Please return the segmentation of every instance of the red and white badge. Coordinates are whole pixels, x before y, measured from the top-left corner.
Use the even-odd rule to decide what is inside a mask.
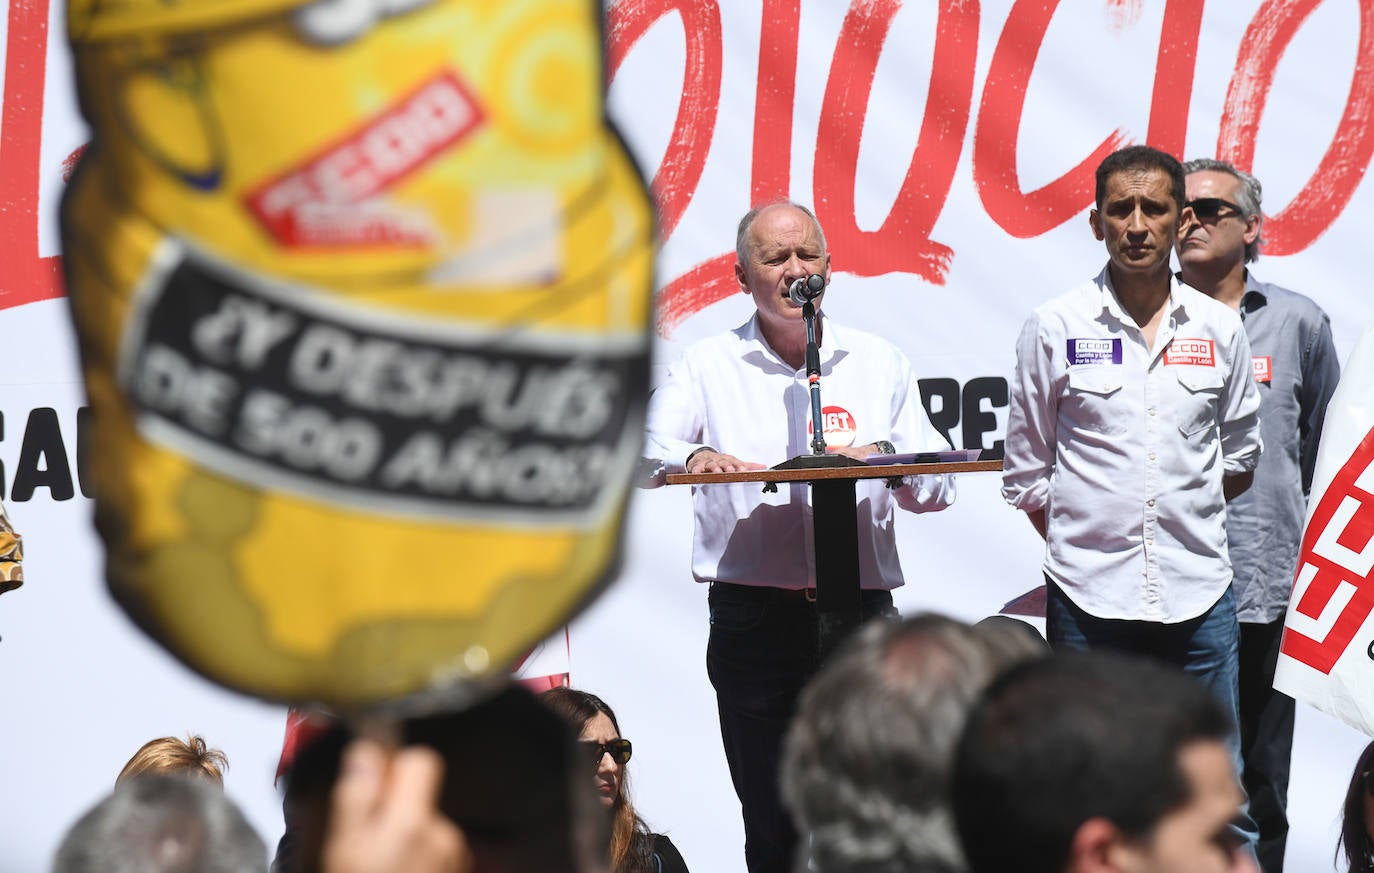
[[[1185,339],[1177,338],[1171,341],[1164,354],[1163,361],[1165,365],[1186,365],[1215,367],[1214,341],[1209,339]]]
[[[1252,367],[1255,381],[1258,383],[1268,383],[1272,381],[1272,356],[1252,356]]]
[[[377,196],[459,142],[484,121],[485,115],[467,88],[452,72],[444,71],[358,128],[295,167],[249,190],[244,197],[246,205],[278,242],[289,247],[312,246],[425,245],[433,235],[426,216],[382,201]]]
[[[827,448],[832,449],[853,446],[856,432],[856,424],[852,415],[844,407],[834,406],[825,406],[822,410],[822,422]],[[813,434],[814,430],[808,417],[807,435],[809,439]]]

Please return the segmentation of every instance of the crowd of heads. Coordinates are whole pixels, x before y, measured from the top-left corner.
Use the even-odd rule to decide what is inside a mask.
[[[999,617],[971,625],[932,613],[907,619],[871,621],[839,648],[805,690],[785,746],[783,796],[805,838],[797,869],[820,873],[1075,873],[1086,871],[1254,870],[1233,823],[1241,798],[1225,743],[1231,719],[1206,688],[1189,677],[1146,660],[1104,653],[1050,655],[1040,635],[1023,622]],[[628,768],[633,748],[611,707],[591,692],[559,687],[535,697],[513,686],[461,711],[413,716],[396,724],[398,746],[423,749],[433,758],[427,807],[461,849],[462,864],[417,868],[416,873],[529,873],[548,870],[629,872],[656,871],[651,832],[630,798]],[[266,869],[264,844],[221,788],[225,756],[194,735],[185,740],[161,738],[143,746],[119,775],[115,791],[73,825],[57,853],[52,873],[261,873]],[[356,735],[340,722],[303,747],[290,771],[285,790],[288,833],[272,869],[278,873],[344,873],[373,869],[337,863],[345,783],[357,776]],[[1347,794],[1340,850],[1351,873],[1374,873],[1373,743],[1357,761]]]

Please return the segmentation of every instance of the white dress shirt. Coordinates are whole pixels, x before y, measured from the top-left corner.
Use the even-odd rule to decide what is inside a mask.
[[[1250,348],[1237,313],[1175,279],[1152,348],[1119,302],[1105,268],[1096,278],[1039,307],[1027,321],[1018,340],[1006,444],[1003,495],[1010,505],[1025,511],[1046,510],[1047,540],[1044,571],[1080,608],[1097,617],[1175,623],[1201,615],[1223,595],[1232,578],[1227,549],[1222,478],[1254,469],[1260,455],[1259,396],[1253,379]]]
[[[650,398],[646,456],[664,461],[668,472],[683,472],[688,454],[704,446],[769,466],[810,451],[810,399],[807,375],[784,362],[761,336],[756,317],[735,330],[692,344]],[[692,570],[696,580],[797,589],[815,587],[814,533],[809,483],[779,483],[775,493],[764,493],[761,482],[694,486],[695,528]],[[830,445],[863,445],[886,438],[901,452],[949,450],[949,443],[932,427],[922,404],[916,375],[906,357],[885,339],[841,326],[822,317],[821,394]],[[893,502],[914,513],[942,509],[954,502],[955,486],[951,475],[912,476],[900,487],[890,490],[881,479],[857,481],[859,562],[862,588],[891,589],[904,584],[894,540]]]

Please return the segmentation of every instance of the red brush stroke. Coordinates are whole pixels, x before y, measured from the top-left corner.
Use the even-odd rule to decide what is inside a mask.
[[[607,11],[607,80],[611,81],[628,53],[654,23],[672,11],[678,11],[684,28],[686,48],[682,96],[675,119],[673,132],[662,162],[651,183],[657,205],[660,240],[669,238],[693,197],[711,147],[720,97],[722,58],[720,12],[713,0],[624,0]]]
[[[1146,142],[1183,160],[1186,140],[1188,113],[1190,107],[1204,4],[1193,0],[1167,0],[1156,61],[1156,72]]]
[[[38,250],[38,218],[40,153],[49,7],[49,0],[11,0],[8,11],[3,102],[0,106],[0,264],[0,309],[63,296],[65,292],[60,258],[56,256],[40,257]]]
[[[1017,0],[1009,13],[991,61],[978,114],[973,153],[973,178],[987,213],[1006,232],[1017,238],[1028,238],[1045,233],[1077,214],[1094,199],[1094,172],[1101,160],[1126,142],[1126,136],[1119,128],[1102,141],[1096,149],[1061,177],[1032,192],[1022,192],[1017,171],[1017,144],[1030,76],[1059,0]]]
[[[666,285],[659,294],[655,329],[660,336],[669,337],[677,326],[693,314],[714,303],[741,291],[734,274],[735,252],[729,252],[700,263]]]
[[[877,231],[861,231],[856,222],[854,191],[859,149],[877,65],[893,19],[901,6],[900,0],[855,0],[842,25],[824,95],[818,131],[813,183],[817,213],[837,261],[852,275],[873,276],[894,272],[912,273],[933,284],[943,284],[954,250],[929,238],[948,195],[969,121],[977,51],[979,4],[970,0],[948,0],[940,4],[927,102],[918,141],[893,207]]]
[[[761,28],[753,132],[751,204],[759,204],[786,198],[789,193],[797,61],[800,27],[800,0],[764,0],[761,20],[766,24]]]
[[[1266,254],[1285,255],[1303,251],[1327,230],[1348,204],[1374,155],[1374,65],[1367,60],[1374,56],[1374,0],[1361,0],[1357,61],[1344,113],[1329,147],[1308,182],[1286,208],[1265,221]],[[1322,0],[1269,0],[1259,9],[1242,40],[1235,72],[1228,93],[1218,135],[1217,154],[1242,169],[1252,169],[1259,125],[1280,60],[1305,19],[1319,6]]]

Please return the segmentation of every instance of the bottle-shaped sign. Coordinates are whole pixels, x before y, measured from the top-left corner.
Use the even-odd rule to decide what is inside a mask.
[[[352,705],[393,698],[502,670],[594,596],[615,568],[627,493],[642,436],[652,301],[652,213],[645,185],[605,115],[600,5],[584,0],[71,0],[68,16],[81,104],[95,134],[63,201],[65,264],[95,425],[89,459],[112,591],[141,625],[191,666],[221,683],[268,698]]]

